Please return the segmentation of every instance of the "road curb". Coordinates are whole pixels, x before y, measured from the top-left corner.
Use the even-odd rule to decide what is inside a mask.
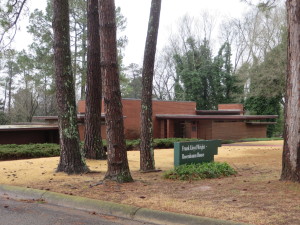
[[[154,210],[121,204],[75,196],[67,195],[53,192],[21,187],[5,185],[0,185],[0,195],[5,197],[9,197],[17,199],[43,200],[50,204],[62,206],[81,210],[90,211],[98,213],[121,217],[146,222],[150,222],[158,224],[169,224],[176,225],[174,224],[199,225],[248,225],[244,223],[239,223],[196,216]]]

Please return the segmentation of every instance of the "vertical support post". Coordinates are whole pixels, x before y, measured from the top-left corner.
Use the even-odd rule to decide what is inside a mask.
[[[169,119],[167,121],[167,138],[173,138],[174,136],[174,121]]]
[[[192,123],[191,132],[191,138],[198,138],[198,134],[197,130],[198,126],[198,122],[197,121],[193,121]]]

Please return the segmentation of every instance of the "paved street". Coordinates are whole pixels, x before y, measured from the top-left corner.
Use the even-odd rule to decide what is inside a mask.
[[[45,203],[33,201],[24,201],[8,199],[0,196],[0,225],[67,225],[83,225],[87,224],[104,225],[134,225],[149,224],[151,223],[146,223],[123,219],[112,216],[107,216],[94,213],[71,209],[52,205]]]

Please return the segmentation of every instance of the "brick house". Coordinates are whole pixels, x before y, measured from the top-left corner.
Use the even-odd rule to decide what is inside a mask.
[[[172,137],[185,138],[212,139],[236,140],[246,138],[261,138],[266,137],[267,124],[268,125],[274,122],[262,122],[262,120],[277,118],[279,116],[273,115],[244,115],[243,104],[221,104],[218,106],[218,110],[196,110],[196,102],[174,101],[161,101],[153,100],[153,134],[154,138],[168,138]],[[140,109],[141,101],[137,99],[122,99],[125,134],[126,139],[135,139],[139,138],[140,128]],[[79,101],[78,106],[78,113],[82,119],[84,118],[85,108],[85,101]],[[84,136],[84,121],[83,119],[79,125],[80,136],[82,140]],[[105,138],[104,114],[103,116],[103,124],[101,128],[102,130],[103,138]]]
[[[153,134],[154,138],[169,138],[173,137],[182,138],[214,139],[235,140],[247,138],[261,138],[266,137],[267,126],[275,122],[263,122],[264,120],[277,118],[279,116],[273,115],[244,115],[243,105],[239,104],[222,104],[218,106],[218,110],[196,110],[196,103],[184,101],[161,101],[153,100]],[[15,144],[38,143],[58,143],[59,139],[59,135],[57,123],[57,117],[49,116],[51,117],[36,117],[36,119],[43,120],[47,123],[34,125],[36,124],[9,126],[0,126],[0,144]],[[140,131],[140,109],[141,101],[137,99],[123,99],[124,130],[126,139],[138,139]],[[80,138],[83,142],[84,136],[84,131],[85,101],[82,100],[78,102],[78,123]],[[103,138],[106,139],[105,122],[105,117],[102,106],[102,123],[101,128]]]

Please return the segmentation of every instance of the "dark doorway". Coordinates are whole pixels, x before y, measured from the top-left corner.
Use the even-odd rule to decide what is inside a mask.
[[[181,120],[175,120],[174,123],[174,137],[177,138],[185,138],[186,136],[186,128],[185,121]]]

